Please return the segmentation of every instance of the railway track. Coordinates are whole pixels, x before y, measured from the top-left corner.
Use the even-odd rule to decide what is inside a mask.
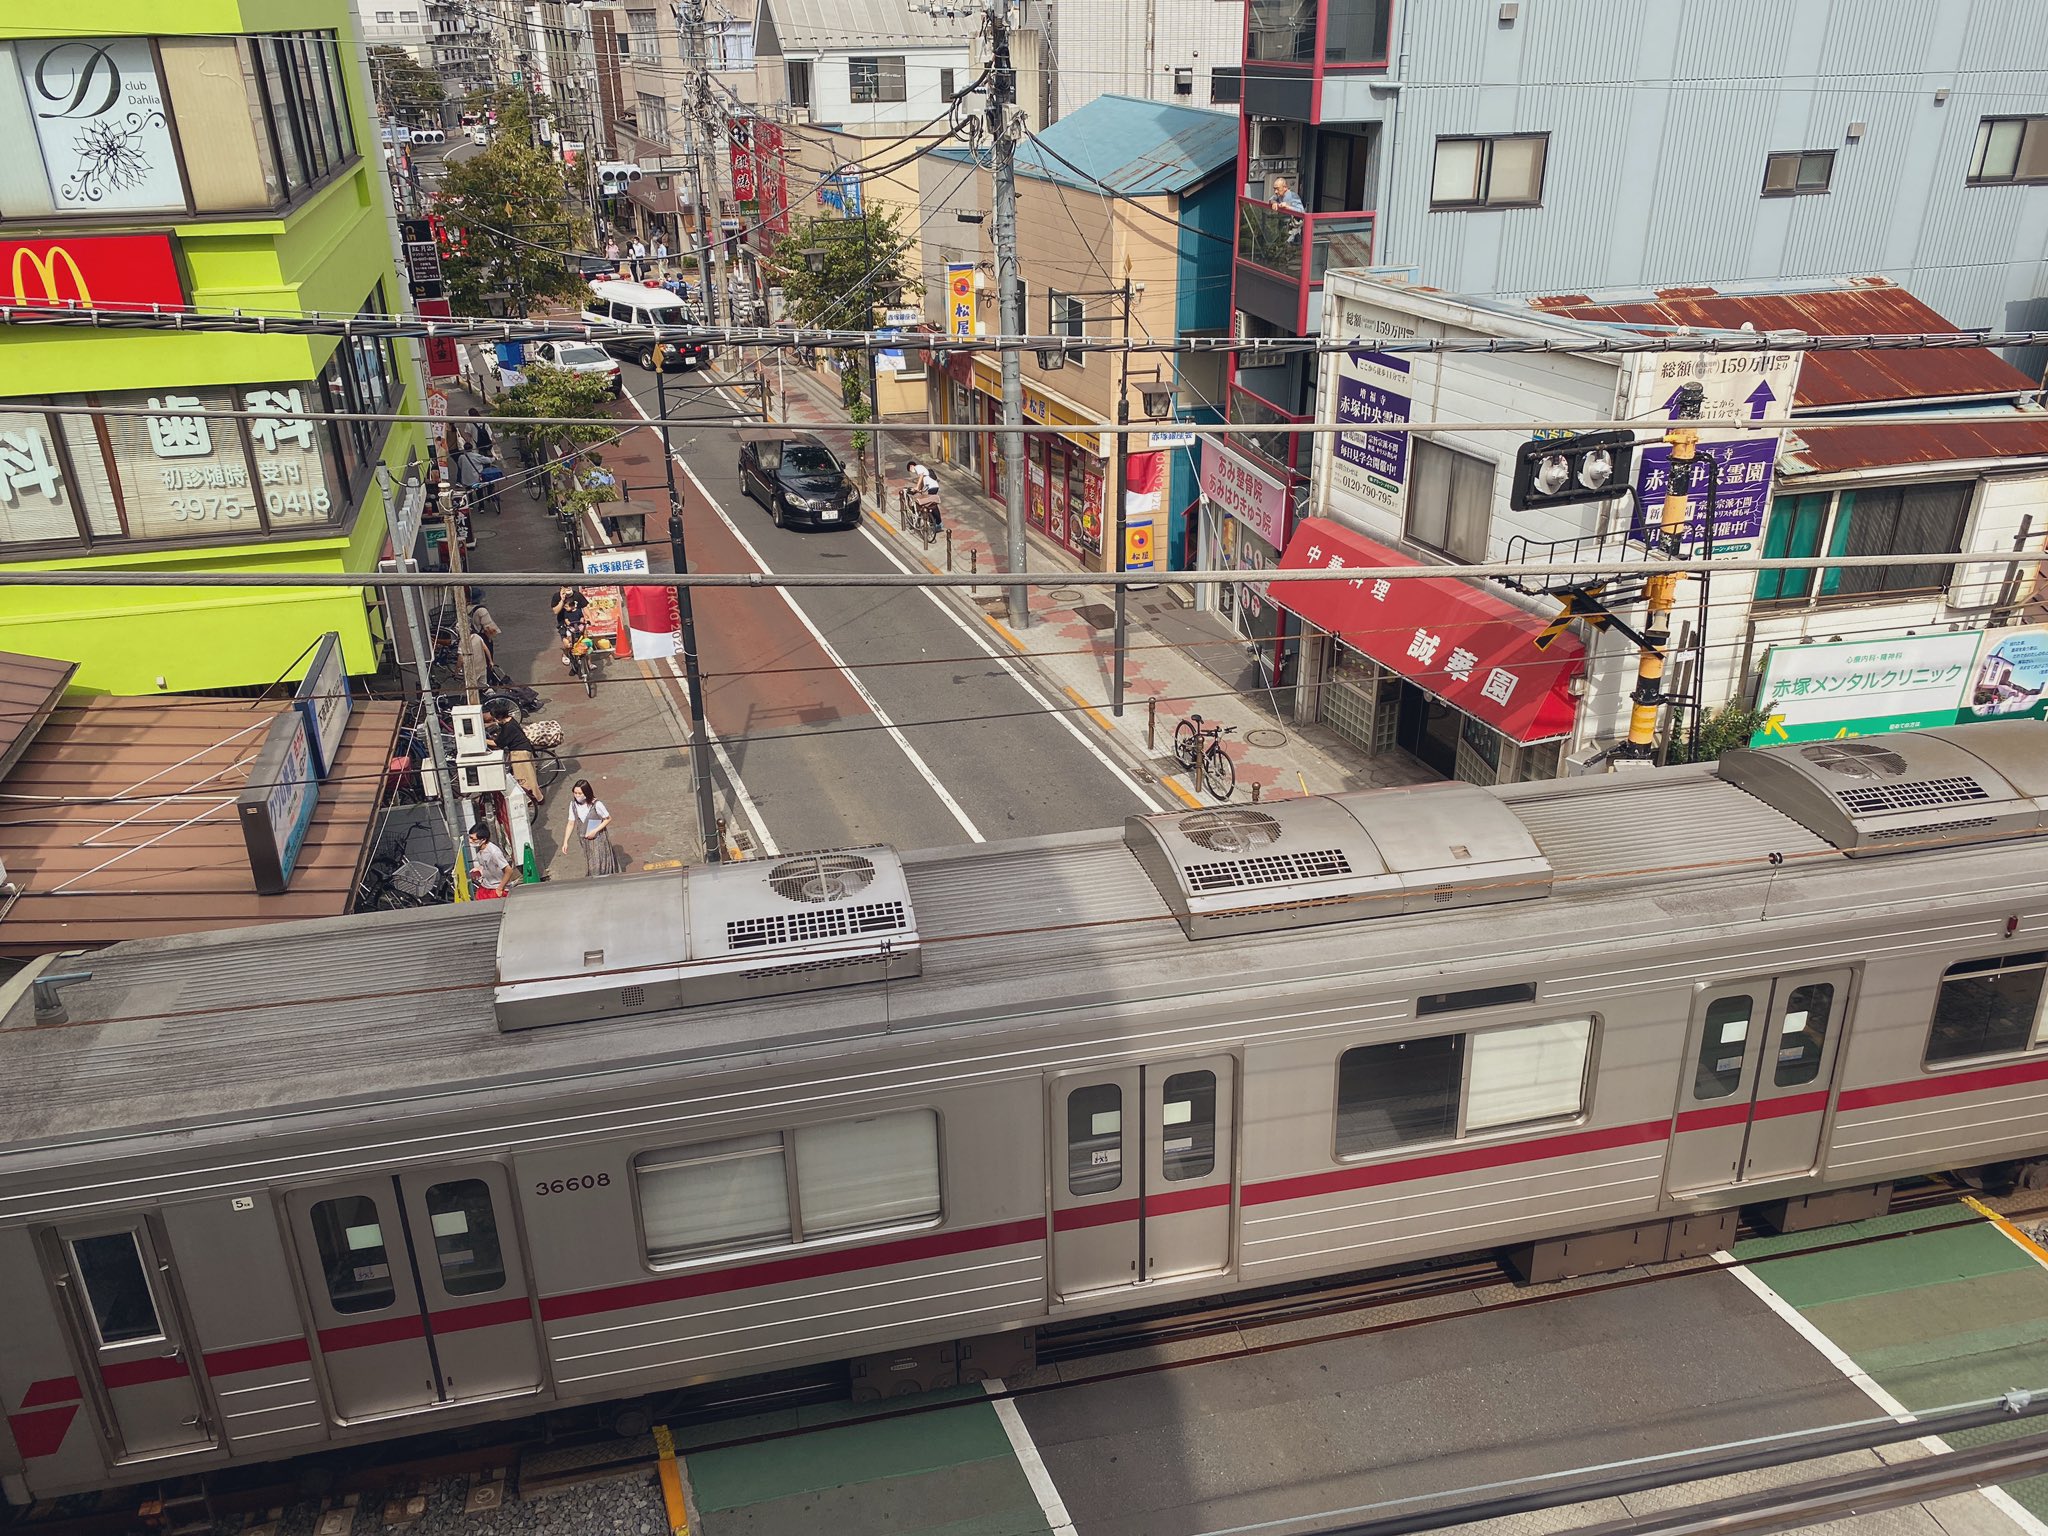
[[[553,1432],[539,1419],[345,1450],[278,1466],[232,1469],[149,1495],[136,1488],[42,1504],[0,1515],[0,1530],[31,1536],[123,1536],[132,1531],[196,1532],[244,1518],[257,1533],[268,1514],[315,1498],[337,1509],[348,1495],[397,1507],[432,1483],[460,1476],[483,1504],[555,1495],[582,1485],[652,1475],[658,1462],[651,1434],[622,1437],[603,1430]],[[1713,1260],[1681,1261],[1646,1271],[1518,1288],[1499,1260],[1479,1258],[1163,1311],[1115,1315],[1040,1333],[1040,1366],[1071,1366],[1211,1338],[1236,1342],[1171,1359],[1142,1359],[1004,1390],[1003,1398],[1022,1399],[1094,1383],[1173,1371],[1428,1325],[1452,1318],[1516,1309],[1694,1277],[1721,1269]],[[661,1416],[672,1428],[694,1428],[846,1399],[843,1368],[795,1372],[774,1381],[710,1387]],[[1764,1268],[1775,1260],[1913,1239],[1976,1224],[1984,1218],[1959,1206],[1957,1217],[1899,1231],[1863,1234],[1745,1261]],[[1954,1182],[1927,1180],[1896,1192],[1890,1215],[1955,1204],[1967,1190]],[[803,1425],[698,1442],[690,1453],[741,1448],[816,1432]],[[2048,1201],[2017,1196],[1989,1203],[2021,1227],[2048,1219]],[[1261,1340],[1258,1333],[1285,1324],[1348,1317],[1359,1321],[1303,1336]],[[960,1400],[942,1397],[881,1409],[872,1418],[890,1420],[948,1411]],[[1504,1288],[1514,1289],[1494,1301],[1415,1314],[1412,1306]],[[191,1523],[202,1508],[210,1523]]]

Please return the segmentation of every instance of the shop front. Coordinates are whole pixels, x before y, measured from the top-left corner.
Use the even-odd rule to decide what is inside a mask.
[[[1029,525],[1091,569],[1102,567],[1107,512],[1110,506],[1110,466],[1101,436],[1089,429],[1087,416],[1026,384],[1022,403],[1027,426],[1059,428],[1058,432],[1035,431],[1025,434],[1025,510]],[[977,358],[974,379],[982,420],[991,426],[1001,423],[1000,377],[994,366]],[[1003,496],[1001,438],[991,436],[976,465],[985,492],[997,501]]]
[[[1282,577],[1270,584],[1273,602],[1315,629],[1303,643],[1323,645],[1318,719],[1370,753],[1400,747],[1446,777],[1486,785],[1555,777],[1572,730],[1587,659],[1583,640],[1566,632],[1539,649],[1548,622],[1475,583],[1453,575],[1291,582]],[[1293,531],[1280,562],[1281,572],[1414,567],[1414,561],[1329,519],[1306,519]]]
[[[1256,649],[1263,683],[1269,687],[1291,686],[1299,628],[1271,598],[1269,578],[1280,566],[1291,514],[1286,484],[1212,436],[1203,440],[1200,476],[1202,493],[1198,553],[1201,568],[1244,572],[1247,580],[1198,587],[1198,602],[1229,623]]]

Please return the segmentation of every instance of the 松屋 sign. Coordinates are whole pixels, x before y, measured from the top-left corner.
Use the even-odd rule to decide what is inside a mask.
[[[1757,746],[1878,734],[1954,725],[1976,672],[1982,632],[1970,631],[1821,644],[1774,646],[1767,656],[1756,707],[1765,715],[1765,723],[1751,740]]]

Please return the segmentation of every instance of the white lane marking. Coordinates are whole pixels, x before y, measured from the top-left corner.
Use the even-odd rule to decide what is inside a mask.
[[[986,842],[985,836],[894,722],[785,586],[774,589],[863,702],[970,839],[976,842]],[[769,565],[679,453],[674,454],[675,462],[761,572],[770,572]],[[625,396],[644,421],[653,421],[637,398],[629,390]]]
[[[739,775],[717,734],[707,718],[704,727],[707,741],[719,766],[723,769],[732,787],[735,799],[746,816],[763,851],[773,857],[780,851],[768,831],[757,803]],[[686,674],[673,656],[665,659],[669,672],[684,692],[686,707],[688,695]],[[590,522],[598,541],[606,547],[614,547],[614,541],[594,514],[589,514]]]
[[[1158,811],[1166,802],[1150,793],[1111,758],[1101,746],[1085,733],[1069,712],[1056,708],[1023,673],[1014,660],[1005,656],[931,587],[916,589],[1005,671],[1019,687],[1137,798],[1147,811]],[[913,567],[897,554],[870,524],[863,523],[861,531],[871,544],[903,573],[913,574]]]
[[[1869,1398],[1880,1410],[1901,1422],[1909,1422],[1914,1416],[1909,1409],[1859,1367],[1844,1351],[1733,1255],[1723,1249],[1711,1257]],[[1989,1486],[1975,1490],[2029,1536],[2048,1536],[2048,1525],[2026,1510],[2001,1487]],[[1922,1436],[1916,1443],[1932,1454],[1948,1454],[1953,1449],[1937,1436]]]
[[[1075,1536],[1075,1524],[1013,1401],[1001,1395],[1006,1389],[1001,1378],[983,1380],[985,1390],[994,1400],[992,1405],[1053,1536]]]

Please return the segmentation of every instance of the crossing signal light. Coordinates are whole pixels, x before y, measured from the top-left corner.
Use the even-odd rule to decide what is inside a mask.
[[[1603,432],[1540,437],[1527,441],[1519,449],[1509,498],[1512,510],[1568,505],[1620,494],[1627,486],[1633,461],[1634,437],[1627,429]]]

